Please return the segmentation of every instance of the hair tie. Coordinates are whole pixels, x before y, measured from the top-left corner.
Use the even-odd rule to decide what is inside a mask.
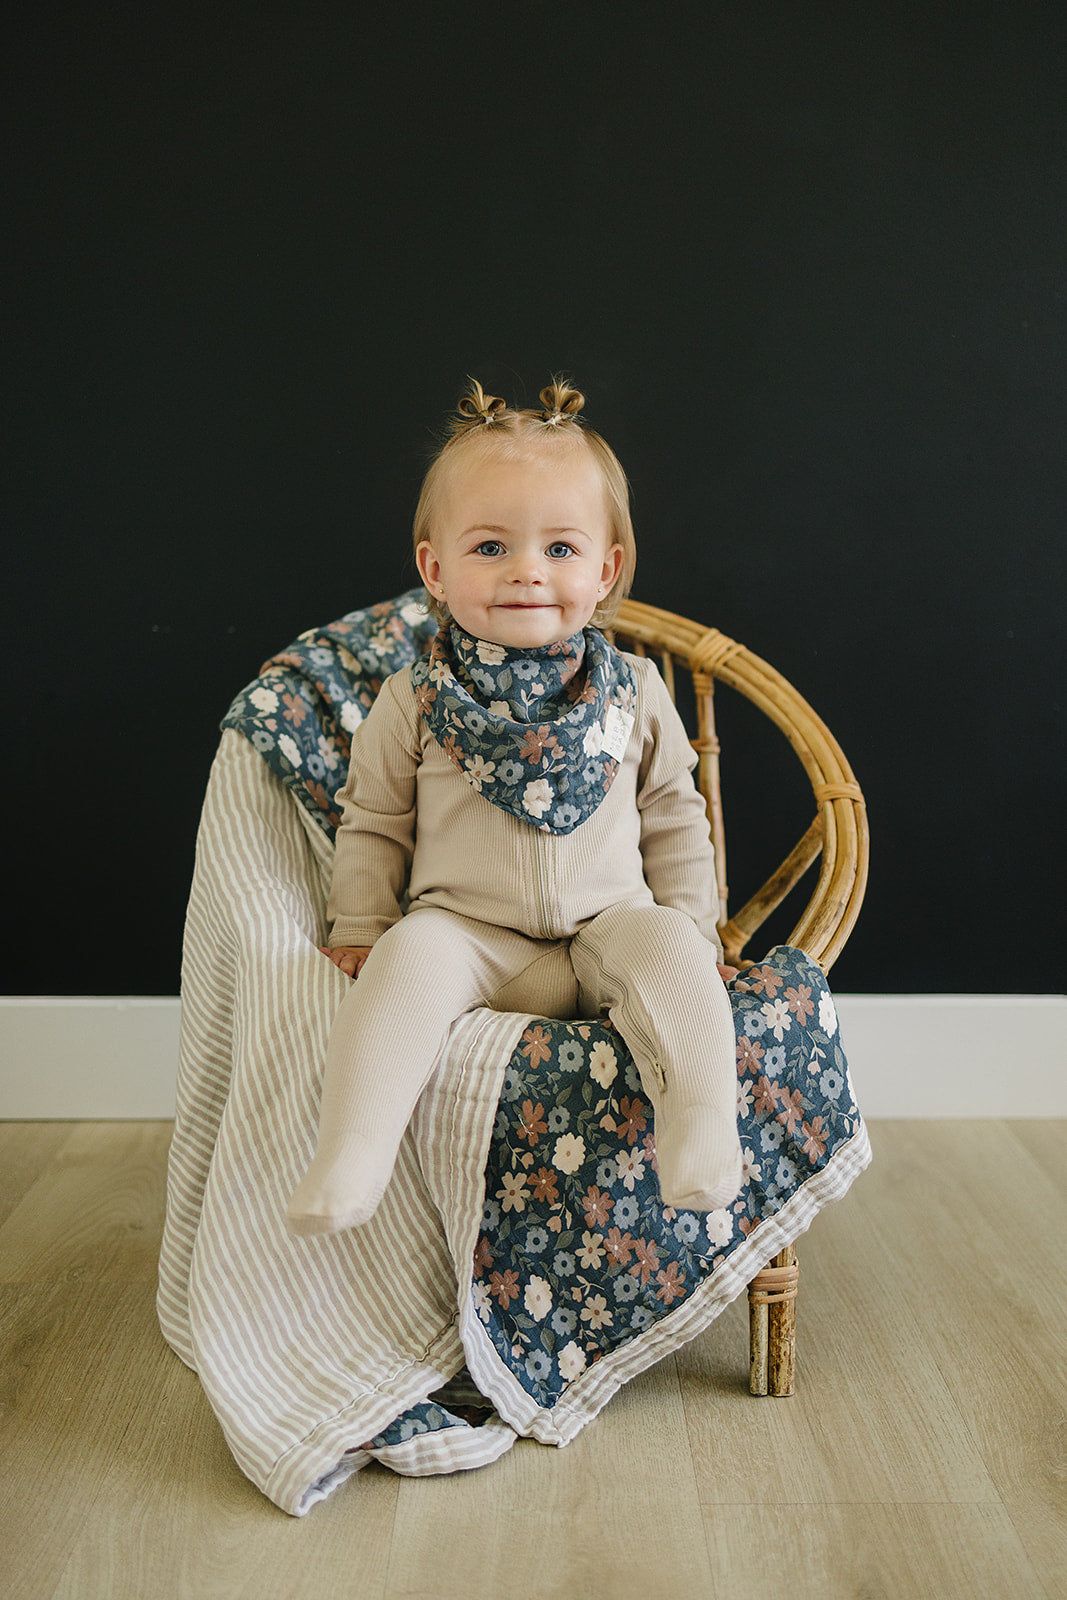
[[[560,423],[577,422],[579,413],[585,405],[584,397],[579,391],[567,387],[557,380],[542,390],[539,397],[545,409],[541,413],[541,419],[550,426],[557,427]]]
[[[506,410],[506,402],[502,398],[485,394],[480,384],[476,380],[472,380],[471,393],[460,400],[457,408],[461,416],[470,422],[480,422],[487,426],[492,424],[497,420],[498,414]]]

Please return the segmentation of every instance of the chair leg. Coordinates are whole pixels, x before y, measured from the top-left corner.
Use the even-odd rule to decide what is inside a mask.
[[[784,1397],[795,1393],[796,1322],[795,1318],[798,1275],[796,1249],[791,1245],[773,1258],[772,1264],[757,1275],[748,1288],[750,1315],[750,1392],[754,1395]]]

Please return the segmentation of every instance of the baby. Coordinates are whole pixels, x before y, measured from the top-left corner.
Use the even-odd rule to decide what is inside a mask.
[[[477,1005],[560,1018],[610,1016],[634,1057],[654,1118],[660,1190],[671,1207],[704,1211],[728,1205],[741,1185],[741,1153],[736,1124],[735,1039],[716,930],[717,888],[705,809],[691,776],[697,758],[654,664],[615,649],[594,625],[609,626],[632,582],[635,554],[626,477],[609,446],[579,419],[584,397],[557,382],[541,392],[542,410],[514,410],[473,383],[449,438],[427,473],[415,519],[415,557],[431,605],[442,625],[428,656],[388,679],[353,741],[329,901],[329,958],[354,981],[337,1013],[328,1046],[316,1154],[288,1206],[289,1227],[297,1234],[331,1233],[369,1220],[389,1181],[404,1130],[455,1019]]]

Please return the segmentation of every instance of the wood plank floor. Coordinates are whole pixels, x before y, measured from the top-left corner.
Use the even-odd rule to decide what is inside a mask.
[[[793,1600],[1026,1600],[1067,1598],[1064,1309],[1067,1304],[1067,1123],[964,1121],[874,1123],[874,1164],[844,1201],[821,1216],[802,1243],[798,1395],[778,1401],[747,1396],[745,1308],[735,1304],[704,1336],[633,1383],[563,1452],[522,1441],[494,1467],[449,1478],[402,1480],[374,1464],[300,1521],[276,1511],[236,1469],[196,1379],[162,1343],[152,1304],[169,1126],[161,1123],[0,1124],[0,1593],[9,1600],[403,1600],[665,1600],[786,1594]]]

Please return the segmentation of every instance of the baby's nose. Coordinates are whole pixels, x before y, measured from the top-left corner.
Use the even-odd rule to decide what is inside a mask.
[[[543,565],[540,555],[535,552],[517,552],[511,565],[511,574],[512,580],[518,583],[529,583],[543,581]]]

